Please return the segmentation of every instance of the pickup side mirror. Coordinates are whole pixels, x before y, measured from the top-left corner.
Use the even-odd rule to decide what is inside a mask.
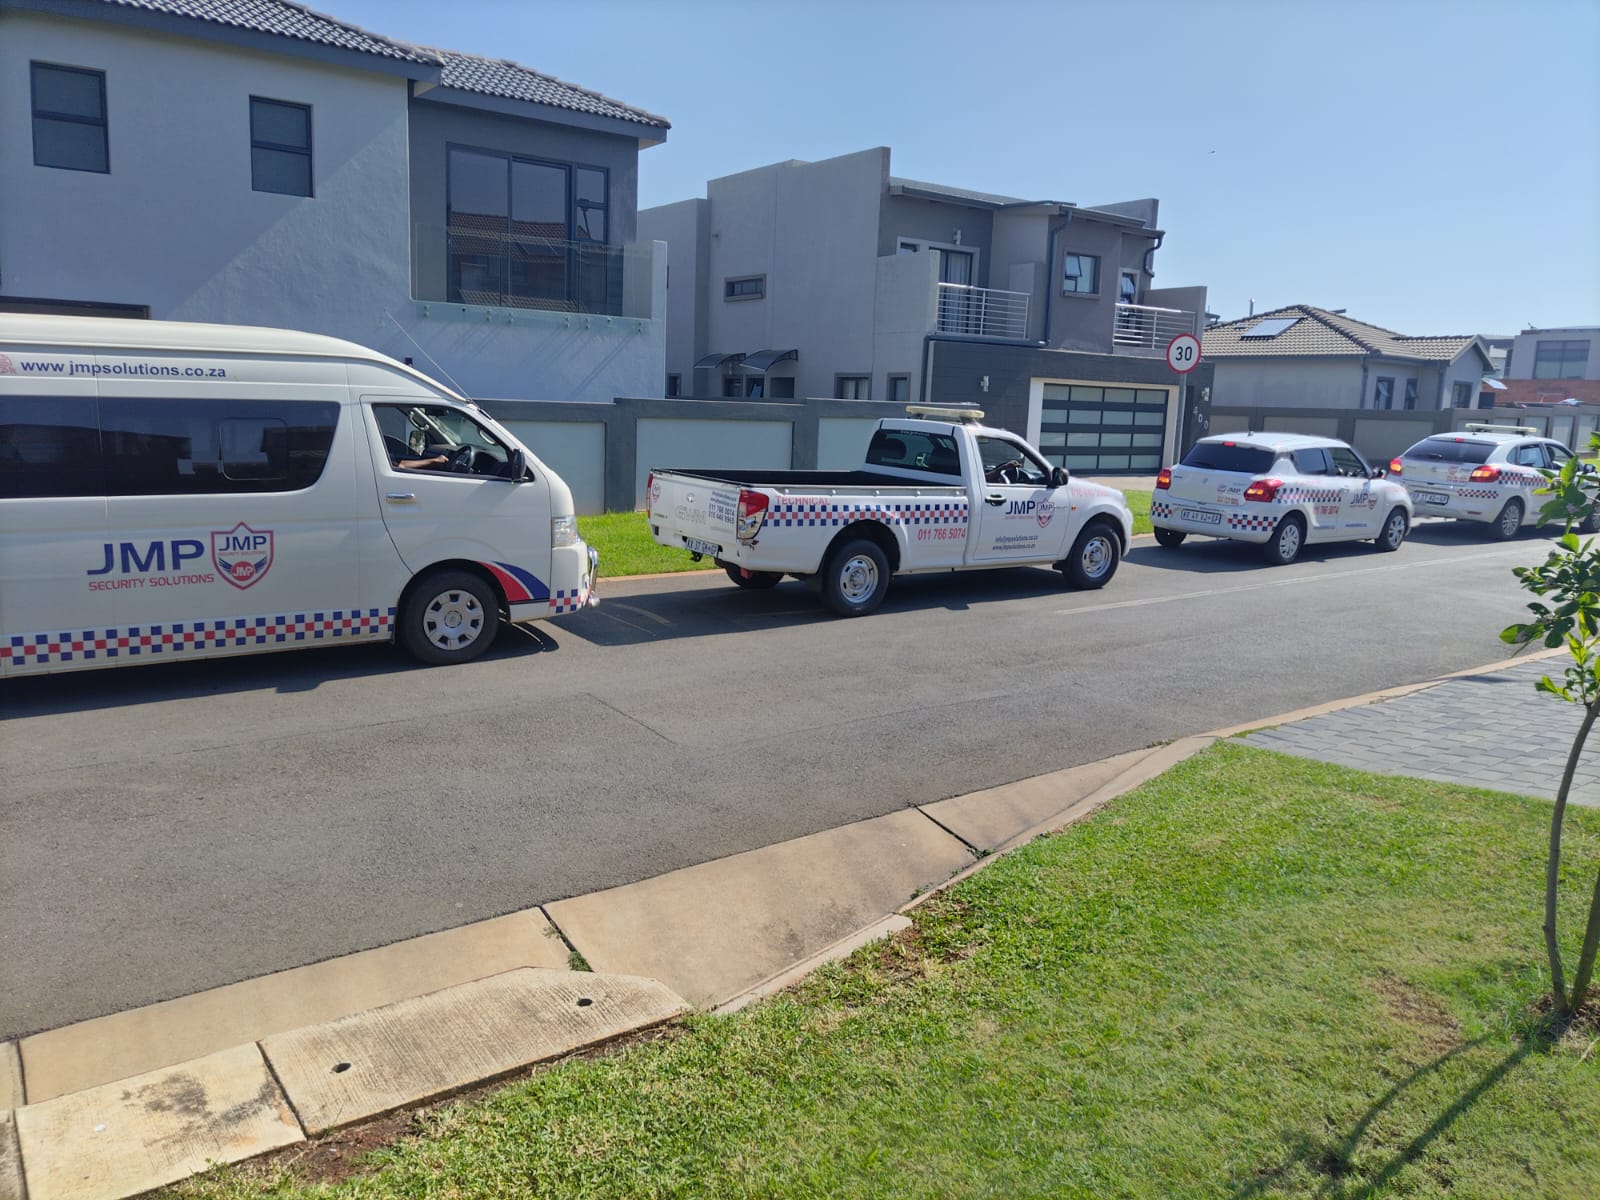
[[[1055,488],[1065,486],[1070,482],[1070,475],[1066,468],[1061,466],[1056,466],[1052,468],[1050,479],[1050,487]]]

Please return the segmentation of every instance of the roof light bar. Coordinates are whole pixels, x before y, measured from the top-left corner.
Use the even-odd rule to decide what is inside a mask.
[[[913,417],[928,417],[965,423],[981,421],[985,415],[983,410],[972,408],[917,405],[906,405],[906,412]]]

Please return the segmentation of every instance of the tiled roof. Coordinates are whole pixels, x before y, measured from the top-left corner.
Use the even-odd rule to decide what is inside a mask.
[[[1203,332],[1203,352],[1207,357],[1364,356],[1450,362],[1477,340],[1475,335],[1409,336],[1309,305],[1292,305],[1213,326]],[[1243,336],[1262,321],[1274,318],[1294,319],[1293,325],[1271,337],[1247,337]]]
[[[564,109],[627,121],[662,129],[671,128],[665,118],[623,104],[601,94],[537,72],[510,61],[490,59],[447,50],[434,51],[443,61],[442,86],[484,95],[543,104]]]
[[[243,30],[274,35],[429,66],[439,66],[439,58],[424,49],[379,36],[286,0],[103,0],[119,7],[193,19]]]

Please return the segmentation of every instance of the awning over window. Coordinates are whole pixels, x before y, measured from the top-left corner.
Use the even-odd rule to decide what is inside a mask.
[[[746,357],[740,353],[734,353],[728,354],[714,353],[703,357],[694,364],[696,369],[720,367],[730,362],[736,362]]]
[[[798,353],[797,349],[766,349],[745,356],[741,364],[742,368],[750,371],[765,372],[772,366],[779,362],[797,359]]]
[[[1507,390],[1506,385],[1497,379],[1486,377],[1482,378],[1482,387],[1498,391]]]

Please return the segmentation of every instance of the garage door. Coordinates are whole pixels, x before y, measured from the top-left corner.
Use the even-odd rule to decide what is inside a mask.
[[[1170,391],[1119,386],[1044,383],[1042,396],[1040,448],[1052,462],[1075,472],[1157,471],[1162,465],[1162,452]]]

